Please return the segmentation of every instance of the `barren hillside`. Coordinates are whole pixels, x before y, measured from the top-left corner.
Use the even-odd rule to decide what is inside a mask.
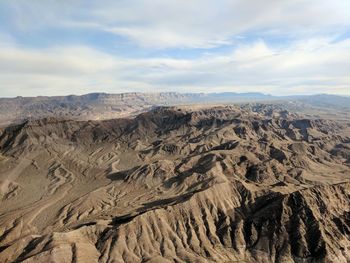
[[[135,117],[139,114],[150,110],[155,107],[162,106],[196,105],[200,104],[209,106],[218,105],[226,105],[236,103],[252,103],[256,102],[273,103],[295,112],[317,116],[320,118],[325,118],[350,119],[350,98],[346,97],[331,95],[321,95],[280,97],[262,94],[263,93],[234,93],[230,92],[218,93],[179,93],[175,92],[145,93],[135,93],[128,93],[113,94],[103,93],[94,93],[77,96],[75,95],[46,97],[48,96],[30,97],[0,98],[0,127],[15,123],[20,123],[28,119],[36,120],[44,118],[53,118],[81,120],[103,120],[117,118]]]
[[[275,105],[265,104],[246,104],[239,106],[197,107],[159,107],[131,118],[96,121],[82,121],[53,118],[26,121],[0,129],[0,183],[1,187],[0,216],[0,262],[244,262],[350,262],[350,122],[305,117]]]

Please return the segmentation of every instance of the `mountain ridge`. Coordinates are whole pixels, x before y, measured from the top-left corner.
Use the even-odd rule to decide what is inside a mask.
[[[350,98],[333,95],[329,95],[293,96],[279,97],[261,93],[233,93],[229,92],[221,93],[178,93],[174,92],[160,93],[135,93],[107,94],[109,93],[94,93],[78,96],[74,95],[46,97],[47,96],[32,97],[0,98],[0,125],[6,125],[10,123],[19,123],[26,119],[31,118],[38,119],[46,117],[69,118],[79,120],[93,120],[119,118],[131,116],[136,116],[138,113],[146,111],[156,106],[166,106],[204,104],[227,104],[255,102],[278,103],[287,103],[286,107],[289,107],[295,111],[302,111],[306,109],[312,112],[313,110],[324,111],[335,110],[339,113],[350,107]]]
[[[200,262],[346,262],[350,260],[349,186],[350,182],[350,123],[308,117],[286,110],[282,105],[258,103],[224,106],[207,106],[203,105],[156,107],[135,117],[93,121],[82,121],[51,118],[31,120],[4,128],[0,133],[0,171],[1,175],[0,238],[0,261],[8,262]]]

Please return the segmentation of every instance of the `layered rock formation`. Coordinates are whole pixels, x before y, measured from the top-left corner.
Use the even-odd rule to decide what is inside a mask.
[[[321,118],[325,116],[328,118],[342,118],[349,119],[350,103],[350,97],[345,97],[325,94],[321,95],[280,97],[277,97],[260,93],[235,93],[231,92],[217,93],[178,93],[174,92],[146,93],[135,93],[106,94],[108,93],[94,93],[78,96],[77,95],[45,97],[47,96],[31,97],[0,98],[0,127],[14,123],[20,123],[27,119],[60,118],[79,120],[102,120],[116,118],[132,117],[158,106],[194,105],[199,104],[224,104],[256,102],[266,102],[280,104],[294,112],[317,114]]]

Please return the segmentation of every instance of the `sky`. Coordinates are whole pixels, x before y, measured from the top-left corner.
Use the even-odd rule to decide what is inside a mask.
[[[126,92],[225,92],[259,92],[277,95],[328,93],[350,95],[350,0],[171,0],[101,0],[97,1],[83,0],[0,0],[0,97],[82,94],[97,92],[117,93]]]

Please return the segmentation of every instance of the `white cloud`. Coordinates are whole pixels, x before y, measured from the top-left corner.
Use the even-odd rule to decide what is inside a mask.
[[[220,39],[210,38],[206,39],[200,36],[193,35],[179,32],[173,32],[163,28],[153,28],[131,27],[114,27],[103,29],[106,31],[125,36],[132,41],[137,43],[141,46],[147,48],[153,48],[160,49],[165,47],[168,48],[186,47],[197,48],[212,48],[217,46],[226,45],[230,43],[230,41],[224,39]]]
[[[0,81],[1,93],[6,96],[23,95],[54,95],[75,93],[80,94],[99,91],[110,92],[141,91],[180,91],[184,92],[193,91],[259,91],[277,94],[314,93],[325,92],[346,94],[350,95],[350,79],[348,75],[350,68],[350,40],[334,43],[331,39],[313,40],[294,42],[287,48],[276,48],[269,46],[261,40],[254,43],[240,46],[226,54],[216,55],[205,55],[195,59],[151,58],[123,58],[85,47],[58,47],[42,50],[28,49],[17,46],[13,46],[0,49]]]
[[[8,46],[0,48],[0,70],[3,72],[13,72],[26,74],[27,73],[61,75],[66,76],[80,74],[91,74],[111,68],[115,63],[114,59],[106,54],[87,47],[68,47],[63,48],[57,47],[39,50],[31,49],[26,49],[13,46]]]
[[[346,0],[252,0],[191,0],[187,1],[175,0],[149,0],[145,1],[133,0],[124,0],[116,1],[108,0],[94,1],[78,0],[74,1],[36,0],[32,1],[20,0],[4,0],[0,5],[8,5],[12,11],[11,22],[21,30],[34,30],[47,27],[82,27],[102,30],[126,37],[132,42],[144,47],[151,48],[209,48],[229,43],[239,35],[254,33],[268,35],[291,36],[295,37],[338,32],[348,30],[350,23],[350,2]]]
[[[0,82],[1,96],[30,95],[54,95],[72,93],[79,94],[100,91],[111,92],[142,91],[259,91],[280,94],[325,92],[350,94],[350,80],[348,76],[350,69],[350,40],[345,39],[350,27],[350,1],[346,0],[213,0],[146,0],[103,0],[99,1],[83,0],[68,1],[46,0],[2,0],[0,4],[0,15],[4,22],[0,26]],[[123,55],[113,55],[114,50],[101,44],[105,40],[94,38],[96,32],[103,33],[97,36],[118,36],[115,45],[123,43]],[[194,58],[176,59],[174,54],[185,50],[189,52],[196,50]],[[31,36],[39,36],[43,39],[50,38],[42,47],[35,47],[37,41],[32,41]],[[213,49],[204,53],[202,49],[219,48],[226,44],[226,51]],[[69,36],[80,33],[72,44]],[[135,50],[146,56],[131,55]],[[54,36],[50,30],[63,34]]]
[[[176,0],[169,1],[155,0],[141,2],[136,0],[115,1],[105,5],[99,5],[91,15],[99,22],[101,27],[108,31],[128,37],[132,41],[149,48],[189,47],[194,48],[208,48],[230,43],[234,37],[240,34],[248,34],[253,31],[260,34],[283,35],[295,36],[334,32],[335,27],[338,31],[345,30],[350,24],[350,3],[345,0],[270,0],[266,1],[252,0],[239,1],[235,0],[221,0],[217,1],[203,0],[180,1]]]

